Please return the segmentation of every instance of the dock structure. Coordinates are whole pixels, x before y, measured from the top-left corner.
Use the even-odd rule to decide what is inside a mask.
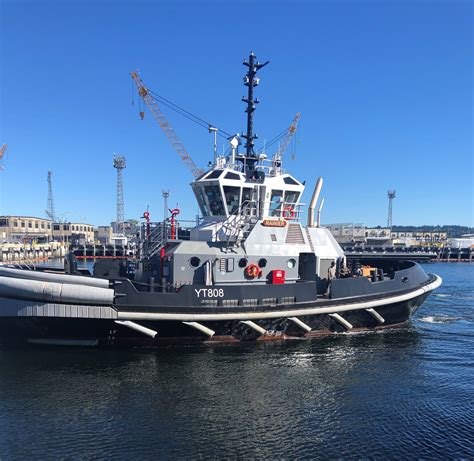
[[[83,245],[75,245],[70,247],[70,250],[78,260],[84,260],[107,259],[107,258],[114,259],[134,259],[136,251],[134,247],[114,244],[85,244]]]
[[[474,258],[473,259],[474,248],[471,247],[467,248],[456,248],[446,247],[439,250],[437,261],[444,262],[467,262],[472,263]]]
[[[0,263],[25,262],[35,263],[56,258],[62,258],[68,253],[68,246],[62,243],[54,242],[55,243],[35,244],[26,244],[4,243],[0,245]]]
[[[473,258],[474,248],[470,247],[465,248],[439,247],[387,247],[379,246],[375,247],[369,246],[355,246],[347,245],[341,245],[344,249],[346,257],[350,260],[365,259],[381,259],[404,260],[411,260],[419,262],[474,262]]]

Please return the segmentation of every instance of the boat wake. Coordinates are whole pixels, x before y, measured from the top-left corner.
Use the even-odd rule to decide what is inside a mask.
[[[451,323],[460,319],[456,317],[452,317],[440,315],[438,316],[426,316],[419,319],[419,321],[426,323],[431,323],[435,324],[444,323]]]

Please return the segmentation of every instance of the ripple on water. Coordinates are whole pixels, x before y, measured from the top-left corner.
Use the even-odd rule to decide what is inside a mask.
[[[212,347],[173,347],[156,351],[118,351],[54,349],[0,350],[0,459],[115,458],[124,459],[311,458],[473,458],[474,335],[472,325],[474,307],[465,300],[472,294],[473,267],[434,263],[429,269],[441,276],[445,282],[437,296],[431,296],[419,310],[410,328],[383,331],[373,334],[342,335],[276,344],[223,345]]]

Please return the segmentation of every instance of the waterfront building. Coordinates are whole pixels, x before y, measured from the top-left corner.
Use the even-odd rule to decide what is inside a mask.
[[[328,224],[323,226],[327,228],[339,243],[345,243],[377,245],[383,245],[390,244],[390,228],[374,227],[367,227],[363,224],[359,223],[344,223],[340,224]]]
[[[0,237],[3,241],[7,242],[26,243],[34,240],[40,243],[48,242],[51,240],[52,232],[52,220],[28,216],[9,216],[0,216]]]
[[[52,223],[52,234],[53,240],[69,243],[75,242],[80,243],[94,243],[94,227],[90,224],[78,223],[64,222],[59,223]]]
[[[94,242],[94,227],[90,224],[65,222],[63,223],[54,223],[48,219],[26,216],[10,216],[0,216],[0,237],[2,241],[9,242],[26,243],[34,241],[40,243],[44,243],[52,241],[58,241],[68,243],[74,241],[81,241],[85,243],[90,243]]]
[[[113,237],[113,230],[112,226],[98,226],[95,232],[95,240],[102,244],[108,244],[112,243]]]

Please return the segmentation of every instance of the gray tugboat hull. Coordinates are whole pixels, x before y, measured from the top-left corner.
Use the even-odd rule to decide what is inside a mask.
[[[427,280],[415,288],[389,293],[367,295],[356,298],[336,299],[320,299],[308,302],[270,306],[256,306],[252,308],[234,308],[230,311],[220,308],[181,309],[181,312],[164,308],[148,310],[121,305],[101,306],[44,302],[6,298],[0,299],[0,343],[5,345],[32,344],[78,346],[131,346],[156,347],[164,344],[225,342],[300,339],[321,335],[362,331],[372,331],[405,325],[430,293],[442,283],[438,276],[429,276]]]

